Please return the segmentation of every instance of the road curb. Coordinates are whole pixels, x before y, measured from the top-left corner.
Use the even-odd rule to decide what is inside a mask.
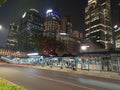
[[[91,71],[83,70],[79,70],[79,69],[75,71],[69,68],[70,69],[66,68],[63,68],[63,69],[56,67],[52,67],[52,68],[49,66],[43,66],[45,67],[39,66],[31,66],[34,68],[44,69],[49,70],[59,71],[64,72],[68,72],[73,73],[86,75],[98,77],[105,78],[113,79],[120,80],[120,77],[117,73],[105,72]]]

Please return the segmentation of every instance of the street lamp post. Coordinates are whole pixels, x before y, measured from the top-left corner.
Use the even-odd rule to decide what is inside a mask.
[[[87,59],[88,58],[84,59],[84,62],[82,64],[82,69],[84,64],[85,66],[86,67],[83,67],[89,71],[89,58]],[[81,52],[89,52],[89,50],[90,46],[88,45],[82,45],[81,48]]]
[[[113,41],[114,49],[116,49],[116,34],[115,36],[116,32],[116,31],[118,27],[118,25],[114,25],[113,30],[114,28],[113,35]]]
[[[88,45],[83,45],[82,47],[81,45],[81,50],[86,52],[90,52],[89,51],[90,46]]]

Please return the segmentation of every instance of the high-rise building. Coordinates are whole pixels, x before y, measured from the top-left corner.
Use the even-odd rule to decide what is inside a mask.
[[[61,17],[59,13],[51,9],[49,9],[49,11],[48,9],[46,13],[45,24],[45,28],[44,35],[48,37],[55,38],[57,33],[60,32],[60,23]]]
[[[115,25],[114,28],[114,34],[115,46],[116,49],[120,49],[120,25]]]
[[[10,50],[15,50],[13,51],[17,50],[17,46],[16,48],[18,41],[18,32],[19,26],[14,24],[13,22],[11,25],[10,23],[9,34],[8,32],[8,37],[6,45],[6,48]]]
[[[61,32],[58,40],[62,42],[63,44],[64,42],[64,46],[65,45],[67,50],[66,51],[65,53],[72,53],[79,52],[80,38],[77,37],[72,34],[62,33]]]
[[[88,0],[88,4],[86,8],[85,9],[85,35],[86,41],[91,41],[97,45],[99,45],[97,46],[103,49],[107,49],[107,50],[112,47],[111,46],[113,43],[112,35],[111,20],[111,0]]]
[[[74,30],[73,32],[73,36],[75,36],[77,38],[82,38],[82,33],[78,32],[80,31]]]
[[[62,15],[61,18],[61,28],[60,32],[63,33],[67,33],[68,34],[72,33],[72,18],[71,17],[67,17]]]
[[[118,2],[118,6],[119,10],[118,8],[119,12],[118,10],[119,14],[118,17],[119,15],[119,24],[120,22],[120,1]]]
[[[119,48],[120,50],[120,34],[119,36],[120,30],[120,0],[116,0],[112,2],[112,6],[114,10],[115,9],[113,12],[117,15],[115,16],[113,13],[113,19],[114,17],[113,22],[113,34],[114,44],[114,48],[117,49]]]
[[[27,52],[32,51],[32,53],[35,49],[33,40],[34,42],[34,37],[39,36],[43,34],[44,26],[44,19],[40,16],[39,11],[38,11],[35,9],[30,9],[26,11],[23,15],[20,23],[19,32],[19,42],[18,47],[20,51],[29,51]]]

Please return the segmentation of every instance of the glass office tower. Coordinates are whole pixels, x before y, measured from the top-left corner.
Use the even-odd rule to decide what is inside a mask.
[[[24,51],[33,52],[35,49],[34,37],[39,36],[43,34],[44,26],[44,19],[40,16],[39,11],[38,11],[35,9],[30,9],[26,11],[23,15],[20,23],[19,32],[19,39],[18,37],[19,41],[18,47],[21,52],[21,50]]]

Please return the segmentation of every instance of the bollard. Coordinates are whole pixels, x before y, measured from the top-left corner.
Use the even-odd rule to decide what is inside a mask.
[[[120,58],[118,58],[118,74],[120,77]]]
[[[41,66],[44,67],[44,65]]]
[[[61,69],[63,69],[62,65],[60,68]]]

